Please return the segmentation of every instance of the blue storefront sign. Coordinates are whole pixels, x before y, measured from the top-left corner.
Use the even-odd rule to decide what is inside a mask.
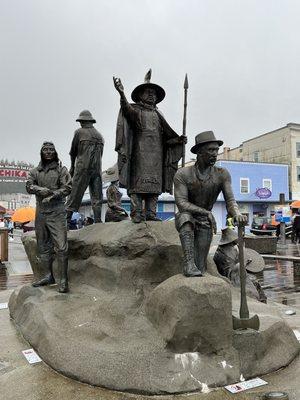
[[[257,189],[256,190],[255,194],[258,198],[262,199],[266,199],[271,197],[272,195],[272,193],[270,189],[266,188],[259,188]]]
[[[276,212],[275,215],[275,221],[277,222],[281,222],[290,223],[291,221],[291,215],[290,208],[286,206],[277,206]]]

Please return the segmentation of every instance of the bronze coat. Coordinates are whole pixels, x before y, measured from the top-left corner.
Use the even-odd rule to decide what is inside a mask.
[[[116,144],[115,149],[118,153],[118,166],[120,187],[130,189],[133,158],[134,138],[137,133],[137,129],[132,123],[128,117],[128,109],[137,114],[142,114],[145,107],[141,104],[131,104],[121,101],[121,109],[118,116],[116,138]],[[154,108],[155,113],[157,114],[162,132],[162,179],[161,192],[167,192],[171,194],[173,189],[173,178],[178,168],[178,164],[183,152],[183,145],[179,137],[176,133],[169,125],[163,116],[157,108]],[[149,157],[156,157],[151,148],[149,148]],[[139,133],[143,134],[142,127]],[[152,193],[150,189],[148,193]]]

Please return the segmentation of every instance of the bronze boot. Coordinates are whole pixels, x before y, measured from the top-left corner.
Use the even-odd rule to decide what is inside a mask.
[[[58,267],[59,273],[59,277],[58,292],[61,293],[66,293],[69,291],[68,282],[68,257],[65,255],[58,255],[57,258]]]
[[[53,260],[52,258],[50,259],[41,259],[41,264],[42,262],[43,266],[47,272],[45,276],[39,280],[32,283],[33,288],[34,287],[38,287],[43,286],[50,285],[55,283],[55,280],[53,274],[53,268],[52,263],[53,265]]]
[[[192,232],[186,231],[188,232],[183,232],[179,234],[183,251],[184,259],[184,263],[183,274],[188,277],[201,276],[203,276],[201,272],[196,266],[194,260],[194,233]]]
[[[102,205],[100,204],[101,205],[96,205],[92,207],[94,216],[94,219],[95,223],[102,223],[101,214],[102,216]]]

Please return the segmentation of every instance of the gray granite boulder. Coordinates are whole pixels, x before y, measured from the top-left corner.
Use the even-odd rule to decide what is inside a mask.
[[[97,224],[78,231],[69,231],[70,285],[70,294],[58,294],[55,286],[36,288],[27,285],[17,289],[12,295],[9,302],[10,314],[21,333],[47,364],[57,371],[69,377],[91,384],[118,390],[154,394],[207,391],[207,387],[221,386],[238,381],[244,368],[249,368],[249,377],[283,367],[298,354],[299,344],[291,335],[291,331],[271,307],[254,301],[249,301],[250,313],[259,313],[262,323],[261,333],[267,332],[258,356],[253,339],[248,352],[243,351],[241,343],[249,339],[244,335],[237,339],[232,331],[233,342],[230,344],[229,325],[230,300],[228,296],[230,285],[219,277],[212,258],[208,259],[208,272],[216,277],[191,278],[187,285],[183,276],[178,276],[182,269],[182,253],[177,232],[172,222],[159,222],[132,224],[129,220],[118,223]],[[216,330],[224,328],[225,338],[223,343],[218,347],[218,336],[210,338],[204,344],[202,335],[192,339],[196,332],[191,323],[184,331],[180,323],[173,323],[175,335],[166,335],[167,329],[163,316],[158,318],[163,302],[161,286],[170,282],[181,287],[180,306],[178,297],[169,297],[166,307],[169,311],[173,303],[183,322],[185,317],[182,312],[191,306],[195,314],[197,300],[202,311],[206,312],[203,303],[209,299],[211,309],[215,309],[218,319],[209,313],[197,320],[198,326],[208,324],[211,332],[215,323]],[[38,274],[35,237],[30,233],[24,237],[23,242],[35,273]],[[281,349],[277,358],[275,350],[279,344],[269,330],[279,322],[275,329],[281,329],[280,338]],[[239,293],[232,288],[232,310],[236,315],[239,305]],[[211,290],[216,292],[216,305],[212,294],[206,294],[201,299],[204,282],[209,283]],[[196,347],[190,347],[188,341],[183,339],[180,332],[193,340]],[[255,358],[262,361],[262,367],[255,367]],[[220,322],[220,313],[224,311],[224,321]],[[155,301],[155,293],[160,293],[159,300]],[[219,289],[223,294],[218,297]]]
[[[230,285],[222,280],[207,274],[202,278],[188,278],[181,275],[176,275],[168,279],[154,289],[150,295],[146,305],[146,315],[162,336],[170,348],[177,352],[198,352],[204,354],[212,354],[228,348],[232,346],[232,310]]]

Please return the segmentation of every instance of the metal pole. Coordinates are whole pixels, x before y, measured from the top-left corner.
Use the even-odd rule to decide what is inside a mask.
[[[183,120],[183,124],[182,135],[185,136],[186,136],[186,123],[187,105],[187,100],[188,82],[188,78],[186,73],[184,83],[184,107]],[[185,165],[185,143],[183,143],[182,163],[182,167],[186,166]]]
[[[286,239],[285,222],[283,221],[281,222],[280,223],[280,243],[283,245],[287,244],[286,243]],[[280,205],[284,206],[285,202],[285,195],[284,193],[280,193],[279,198]]]

